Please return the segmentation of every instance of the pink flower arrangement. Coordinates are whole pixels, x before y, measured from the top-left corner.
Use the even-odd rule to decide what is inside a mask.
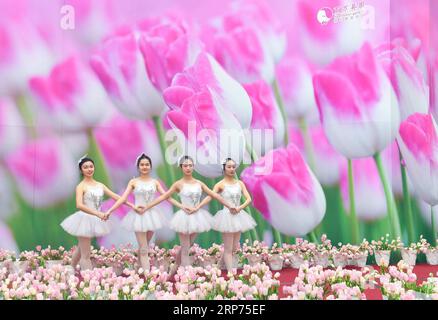
[[[307,263],[300,268],[299,273],[292,286],[283,288],[283,292],[287,295],[286,299],[295,300],[332,300],[336,299],[349,300],[366,300],[364,292],[367,280],[362,271],[350,270],[346,270],[339,267],[335,270],[323,270],[322,266],[309,267]]]
[[[389,234],[386,234],[384,238],[383,235],[378,241],[372,240],[371,243],[371,247],[372,247],[374,251],[381,250],[389,250],[394,251],[402,247],[402,244],[399,238],[395,240],[389,240]]]
[[[267,253],[268,251],[268,246],[263,242],[258,241],[254,241],[252,245],[249,244],[249,240],[247,239],[244,243],[242,249],[244,255],[246,256],[254,254],[257,255],[262,255]]]
[[[153,247],[155,248],[150,248],[149,255],[151,257],[153,257],[156,262],[160,262],[166,260],[174,262],[176,254],[174,256],[173,251],[165,249],[166,248],[161,248],[157,246]]]
[[[419,243],[418,241],[416,244],[416,248],[417,246],[418,252],[420,252],[425,254],[429,251],[432,250],[436,250],[436,247],[435,247],[428,243],[426,239],[422,237],[424,236],[422,235],[420,235]]]
[[[255,300],[278,299],[278,291],[280,283],[278,282],[279,273],[273,274],[265,264],[261,264],[254,266],[246,265],[240,275],[230,277],[228,280],[220,276],[222,271],[215,267],[202,268],[198,267],[180,267],[175,276],[175,292],[160,292],[156,293],[157,299],[171,299],[186,300],[201,299],[210,300],[215,299],[238,300],[242,299]]]
[[[134,249],[130,246],[122,247],[118,249],[114,247],[109,249],[102,247],[98,250],[93,249],[91,255],[92,261],[94,260],[97,267],[112,267],[116,269],[116,273],[121,274],[124,268],[133,268],[137,260],[137,258],[134,253]]]
[[[282,255],[283,253],[283,248],[278,246],[277,242],[276,244],[275,242],[270,249],[269,252],[269,256],[278,255]]]
[[[0,262],[11,261],[15,261],[16,257],[16,253],[12,251],[3,249],[0,249]]]
[[[39,251],[41,259],[46,261],[49,260],[63,260],[65,256],[67,253],[64,247],[61,246],[57,249],[52,249],[50,245],[47,248],[38,250],[38,246],[37,249],[37,251]]]
[[[222,255],[224,250],[223,245],[219,245],[215,243],[213,243],[213,245],[205,251],[208,256],[213,256],[217,258],[218,260]]]
[[[384,283],[381,289],[384,300],[415,300],[415,295],[413,291],[404,289],[401,281],[395,281],[397,282],[392,282]]]
[[[200,266],[204,261],[205,256],[206,254],[206,250],[201,247],[196,243],[190,248],[189,253],[189,255],[192,259],[192,261],[195,265]]]
[[[384,298],[391,300],[412,300],[416,298],[414,292],[417,288],[417,277],[415,273],[413,273],[413,267],[407,264],[402,260],[395,266],[390,266],[386,269],[387,270],[383,269],[378,277],[381,287],[381,291]]]

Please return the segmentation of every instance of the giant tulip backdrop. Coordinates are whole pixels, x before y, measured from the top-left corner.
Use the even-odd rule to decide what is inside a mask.
[[[255,230],[244,234],[244,238],[288,242],[303,236],[315,241],[324,233],[335,242],[358,242],[364,237],[375,239],[387,233],[404,241],[415,241],[422,235],[432,242],[438,221],[430,216],[438,202],[438,182],[436,172],[438,165],[437,107],[438,87],[438,34],[431,18],[438,14],[438,4],[431,0],[270,0],[203,1],[189,0],[160,1],[144,0],[0,0],[0,247],[13,250],[31,249],[37,245],[72,246],[77,241],[64,232],[59,223],[75,210],[75,186],[81,181],[76,161],[86,153],[96,161],[96,178],[120,194],[130,179],[136,175],[135,159],[143,151],[153,159],[153,175],[168,187],[181,175],[178,166],[165,155],[171,143],[164,138],[172,131],[179,137],[175,158],[194,149],[202,160],[195,164],[195,176],[211,187],[221,179],[223,158],[232,157],[238,164],[238,175],[245,182],[253,200],[249,211],[258,224]],[[114,232],[97,242],[106,246],[133,242],[134,236],[117,227]],[[161,230],[154,239],[166,248],[178,242],[172,230]],[[199,244],[205,247],[222,240],[216,231],[200,235]],[[232,131],[231,143],[223,145],[219,139],[220,131]],[[166,203],[159,206],[169,217],[175,209]],[[352,15],[344,21],[336,20],[341,9]],[[205,130],[211,134],[208,140],[200,140],[197,134]],[[214,214],[221,206],[213,200],[208,209]],[[120,220],[127,212],[122,206],[115,216]],[[261,133],[267,132],[272,140],[263,140]]]

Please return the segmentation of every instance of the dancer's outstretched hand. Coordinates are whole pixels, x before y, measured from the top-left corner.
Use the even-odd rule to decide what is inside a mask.
[[[108,211],[104,213],[105,215],[105,221],[108,220],[112,213],[109,209]]]

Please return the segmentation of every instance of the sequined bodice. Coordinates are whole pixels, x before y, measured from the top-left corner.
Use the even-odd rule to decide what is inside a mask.
[[[104,195],[104,190],[102,186],[98,185],[99,186],[87,187],[83,195],[83,201],[84,205],[95,210],[96,210],[100,211]]]
[[[222,190],[221,195],[224,199],[226,201],[230,204],[236,207],[240,205],[241,193],[242,195],[240,184],[238,183],[234,183],[236,184],[225,184],[224,187],[223,192]]]
[[[179,194],[181,201],[182,204],[188,206],[193,207],[197,206],[200,202],[202,194],[202,188],[200,184],[198,183],[194,184],[190,184],[184,183],[182,189]]]
[[[135,205],[143,205],[147,204],[153,200],[157,189],[154,180],[146,182],[142,181],[138,181],[135,183],[135,187],[133,193],[134,193],[135,201]]]

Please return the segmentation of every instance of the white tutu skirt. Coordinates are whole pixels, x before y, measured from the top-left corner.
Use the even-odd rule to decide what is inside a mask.
[[[141,232],[154,231],[162,228],[167,224],[162,214],[159,210],[153,208],[142,214],[138,214],[134,211],[130,211],[123,219],[121,224],[123,228],[129,231],[137,232]]]
[[[257,224],[253,218],[246,212],[242,210],[237,214],[231,214],[228,208],[224,208],[216,213],[213,219],[213,224],[212,228],[217,231],[225,233],[244,232],[254,228]]]
[[[113,222],[111,220],[103,221],[99,218],[93,215],[86,213],[82,211],[78,211],[65,219],[61,224],[62,228],[68,233],[74,236],[81,237],[98,237],[106,235],[111,232]]]
[[[185,211],[181,209],[176,212],[170,222],[170,228],[179,233],[188,234],[205,232],[210,230],[212,226],[213,218],[209,212],[203,209],[199,209],[198,211],[194,213],[189,215]]]

